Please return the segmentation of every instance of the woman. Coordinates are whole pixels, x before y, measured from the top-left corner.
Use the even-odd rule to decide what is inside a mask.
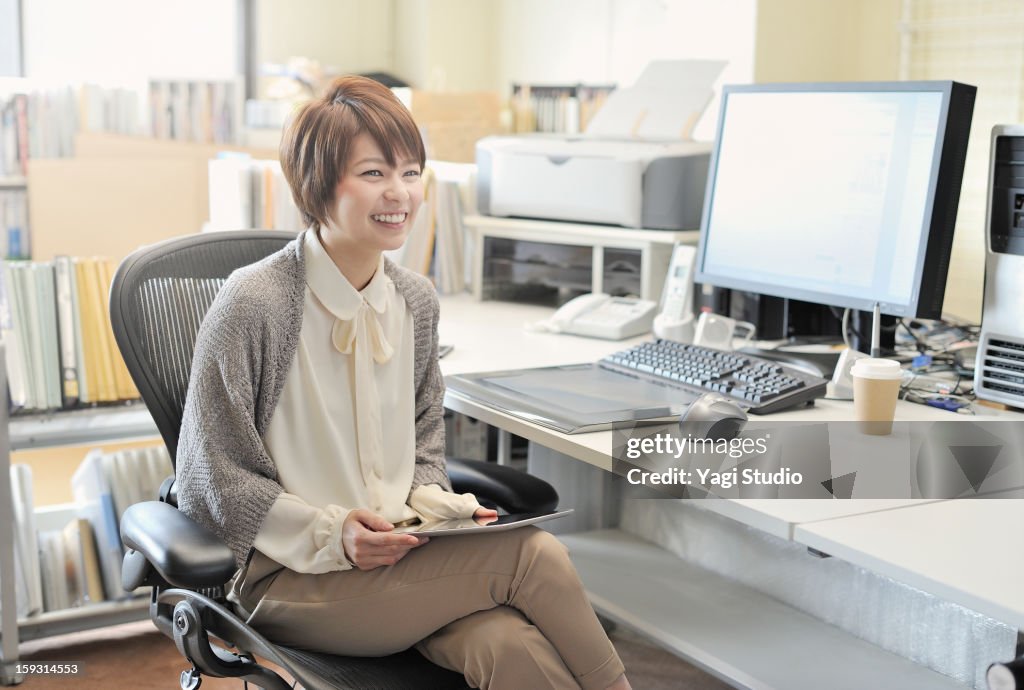
[[[233,274],[220,291],[199,331],[178,451],[179,508],[214,531],[233,549],[239,566],[228,597],[253,627],[280,644],[345,655],[380,656],[415,646],[431,661],[464,674],[471,685],[483,688],[629,688],[620,659],[598,623],[562,544],[536,528],[436,540],[391,533],[394,523],[416,518],[493,517],[471,494],[452,494],[443,458],[443,384],[437,360],[438,300],[430,282],[387,261],[382,252],[402,246],[423,197],[424,147],[410,114],[387,88],[367,79],[347,77],[337,80],[322,98],[305,105],[287,128],[281,147],[282,168],[309,229],[280,251]]]

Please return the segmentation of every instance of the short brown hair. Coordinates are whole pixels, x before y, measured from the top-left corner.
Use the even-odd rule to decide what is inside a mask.
[[[417,159],[422,170],[425,163],[425,151],[419,131],[409,111],[390,89],[371,79],[355,76],[345,76],[335,80],[320,97],[304,105],[299,109],[285,129],[280,147],[280,162],[305,226],[322,226],[327,223],[336,188],[348,162],[350,144],[359,134],[366,132],[376,141],[389,165],[396,166],[397,156]]]

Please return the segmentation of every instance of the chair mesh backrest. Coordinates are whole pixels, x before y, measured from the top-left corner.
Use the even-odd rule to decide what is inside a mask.
[[[255,262],[278,250],[295,237],[294,233],[267,231],[235,231],[201,234],[174,239],[137,250],[121,263],[112,282],[110,300],[111,322],[115,337],[130,374],[150,412],[174,461],[197,333],[202,320],[224,282],[235,269]]]

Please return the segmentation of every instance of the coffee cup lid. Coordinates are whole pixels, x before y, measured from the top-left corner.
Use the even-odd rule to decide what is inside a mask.
[[[863,358],[856,361],[850,371],[851,375],[863,378],[880,379],[898,379],[902,378],[902,370],[898,362],[891,360],[876,358]]]

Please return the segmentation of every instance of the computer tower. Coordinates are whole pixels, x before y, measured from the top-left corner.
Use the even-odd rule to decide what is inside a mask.
[[[989,186],[986,220],[986,259],[983,313],[975,371],[975,391],[978,398],[998,402],[1017,407],[1024,407],[1024,125],[996,125],[992,132]]]

